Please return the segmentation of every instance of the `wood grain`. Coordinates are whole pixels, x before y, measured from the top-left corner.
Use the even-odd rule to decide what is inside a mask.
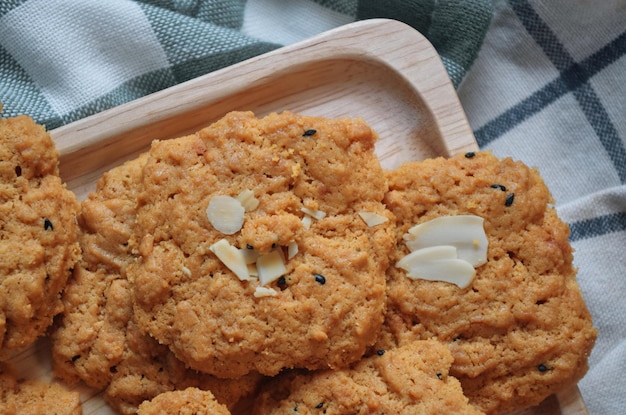
[[[152,140],[172,138],[196,131],[233,110],[252,110],[259,116],[286,109],[304,114],[331,117],[362,117],[379,135],[376,151],[384,167],[391,169],[406,161],[452,155],[478,149],[474,136],[440,59],[433,47],[421,34],[399,22],[379,19],[359,22],[338,28],[293,45],[262,55],[51,131],[61,155],[60,166],[62,178],[81,200],[92,190],[103,172],[147,150]],[[35,345],[19,353],[13,359],[23,377],[50,380],[49,344],[44,338]],[[540,407],[520,412],[524,414],[583,415],[588,414],[577,388],[573,387],[547,400]],[[83,400],[85,414],[112,414],[98,392],[79,386]]]

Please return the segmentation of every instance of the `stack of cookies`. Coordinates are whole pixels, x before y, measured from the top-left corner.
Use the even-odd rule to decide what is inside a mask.
[[[53,141],[42,126],[38,125],[29,117],[22,116],[11,119],[0,119],[0,407],[3,413],[13,414],[19,407],[20,414],[45,413],[42,408],[53,410],[60,407],[68,414],[80,413],[79,395],[59,386],[36,381],[24,381],[6,361],[35,342],[37,338],[45,334],[56,316],[64,310],[61,295],[80,256],[79,229],[76,221],[80,206],[74,194],[65,187],[59,176],[57,152]],[[48,399],[52,405],[43,406]]]
[[[81,382],[103,391],[108,404],[122,414],[191,411],[269,414],[444,413],[495,414],[536,404],[584,375],[596,332],[577,285],[567,226],[556,216],[549,193],[538,172],[510,159],[501,160],[486,152],[409,163],[393,171],[382,170],[374,151],[377,135],[362,120],[309,117],[286,112],[258,119],[251,112],[234,112],[194,135],[153,142],[148,152],[104,174],[93,193],[81,203],[75,240],[54,244],[68,249],[64,270],[74,269],[70,282],[63,281],[62,305],[50,333],[55,374],[65,382]],[[11,309],[6,303],[17,298],[3,287],[0,311]]]

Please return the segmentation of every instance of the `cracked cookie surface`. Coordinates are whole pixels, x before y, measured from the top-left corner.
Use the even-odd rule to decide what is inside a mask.
[[[483,413],[470,405],[461,388],[459,381],[448,374],[453,359],[451,353],[445,345],[435,341],[415,341],[398,348],[385,351],[380,350],[374,355],[363,359],[348,369],[318,371],[305,373],[296,371],[280,374],[262,387],[253,407],[252,415],[307,414],[325,414],[329,415],[352,414],[396,414],[400,415],[423,414],[455,414],[478,415]]]
[[[57,152],[53,141],[43,126],[37,124],[26,115],[13,118],[0,119],[0,241],[0,345],[0,359],[15,350],[19,350],[33,343],[52,323],[53,318],[63,310],[60,295],[80,254],[76,217],[79,211],[79,205],[74,194],[67,189],[59,176]]]
[[[376,348],[388,348],[418,339],[436,338],[450,348],[454,357],[450,373],[461,381],[465,393],[473,404],[488,413],[500,413],[510,409],[534,405],[583,376],[587,369],[587,360],[597,334],[577,283],[567,224],[561,221],[552,205],[552,198],[538,171],[510,158],[498,159],[488,151],[445,159],[440,158],[407,164],[388,174],[390,189],[384,201],[396,217],[398,247],[392,259],[392,264],[408,253],[402,239],[411,226],[442,216],[467,214],[484,217],[484,228],[488,239],[487,262],[476,269],[476,278],[465,290],[447,282],[408,279],[402,269],[392,266],[388,270],[386,319]]]
[[[383,172],[374,153],[375,133],[361,120],[314,118],[286,112],[258,119],[251,113],[230,113],[221,120],[191,136],[153,143],[145,165],[134,236],[140,259],[127,270],[134,289],[135,315],[140,328],[163,344],[167,344],[177,357],[194,369],[222,377],[235,377],[253,371],[273,376],[285,367],[303,367],[313,369],[344,366],[358,359],[373,341],[380,326],[385,298],[385,271],[393,241],[391,220],[370,228],[358,214],[361,210],[392,218],[381,202],[387,188]],[[254,256],[275,253],[284,259],[284,274],[264,285],[270,295],[256,296],[259,279],[240,280],[209,248],[223,238],[235,249],[254,251]],[[242,228],[230,236],[221,233],[207,219],[206,209],[212,198],[219,195],[235,198],[243,191],[252,191],[258,207],[245,212]],[[306,224],[306,212],[323,213]],[[289,259],[288,246],[296,244],[298,252]]]
[[[256,388],[260,375],[253,373],[237,379],[224,380],[188,369],[167,347],[139,331],[133,319],[132,291],[126,273],[129,264],[137,259],[128,243],[135,221],[137,200],[142,172],[146,158],[145,154],[103,174],[94,191],[82,203],[82,210],[79,220],[81,231],[80,241],[83,254],[63,295],[66,310],[57,321],[51,335],[53,364],[55,375],[69,382],[82,381],[93,388],[104,389],[104,398],[111,407],[123,414],[134,414],[141,403],[165,392],[193,387],[211,391],[220,403],[229,407]]]

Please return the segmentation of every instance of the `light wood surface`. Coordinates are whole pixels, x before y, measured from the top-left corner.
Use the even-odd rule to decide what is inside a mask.
[[[296,44],[268,53],[51,131],[61,155],[60,166],[62,177],[81,200],[95,187],[95,183],[103,172],[147,150],[152,140],[172,138],[196,131],[233,110],[252,110],[259,116],[272,112],[285,110],[326,117],[361,117],[379,133],[376,151],[384,167],[391,169],[406,161],[451,155],[477,150],[477,145],[456,94],[436,51],[422,35],[402,23],[386,20],[369,20],[341,27]],[[49,346],[45,338],[17,355],[13,359],[24,377],[50,380]],[[524,414],[582,415],[588,414],[577,388],[574,386]],[[85,414],[112,414],[98,392],[78,386],[83,398]]]

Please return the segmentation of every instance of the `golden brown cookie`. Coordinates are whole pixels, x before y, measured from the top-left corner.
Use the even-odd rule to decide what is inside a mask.
[[[381,350],[372,356],[362,360],[349,369],[329,370],[310,372],[293,372],[279,375],[264,386],[256,399],[253,414],[258,415],[299,414],[324,414],[329,415],[352,414],[477,414],[483,413],[471,406],[464,395],[459,382],[448,373],[453,358],[447,347],[436,341],[415,341],[398,348],[385,351]]]
[[[0,246],[0,358],[8,356],[10,350],[23,348],[34,342],[52,323],[53,317],[62,311],[61,293],[80,254],[76,219],[79,209],[79,205],[73,193],[66,189],[59,176],[58,155],[53,141],[43,126],[37,125],[30,117],[21,116],[14,118],[0,119],[0,238],[2,242]]]
[[[158,415],[162,414],[167,415],[230,415],[231,413],[225,406],[218,403],[213,395],[210,391],[205,391],[195,388],[188,388],[183,390],[167,392],[160,394],[150,401],[145,401],[139,406],[137,415]]]
[[[122,414],[134,414],[143,400],[150,400],[160,393],[190,386],[211,389],[221,403],[230,406],[254,390],[260,377],[254,374],[241,379],[225,381],[187,369],[183,363],[176,359],[166,346],[160,345],[153,339],[140,333],[132,319],[131,291],[126,276],[126,268],[135,258],[128,245],[135,218],[139,184],[146,155],[142,156],[108,172],[99,180],[96,190],[82,202],[82,212],[79,218],[82,231],[80,240],[83,253],[82,260],[77,264],[72,281],[68,285],[63,297],[66,310],[58,321],[52,334],[53,360],[56,375],[68,381],[75,382],[81,380],[91,387],[105,390],[105,400]]]
[[[237,377],[254,370],[272,376],[284,368],[301,367],[312,369],[342,367],[360,358],[368,346],[372,344],[380,327],[385,299],[385,271],[393,242],[390,215],[381,202],[387,189],[384,174],[374,153],[375,134],[363,121],[346,119],[333,120],[282,113],[258,119],[250,112],[234,112],[194,135],[153,143],[143,172],[142,189],[133,237],[141,259],[128,267],[129,280],[133,283],[136,323],[159,342],[168,345],[175,355],[193,368],[223,378]],[[260,277],[231,271],[242,263],[237,255],[252,256]],[[387,221],[370,227],[360,215],[364,211]],[[227,255],[221,259],[216,244],[220,241]],[[216,215],[206,213],[215,207]]]
[[[534,405],[553,393],[581,378],[587,370],[587,359],[595,341],[596,332],[576,281],[576,271],[572,265],[572,249],[568,241],[569,227],[557,217],[550,194],[537,171],[510,159],[498,159],[488,152],[456,156],[448,160],[442,158],[407,164],[388,174],[389,191],[385,198],[386,206],[396,215],[398,248],[392,258],[392,265],[409,253],[403,238],[411,226],[444,216],[467,214],[484,218],[484,229],[488,239],[487,262],[477,268],[476,277],[465,290],[451,283],[408,278],[405,271],[393,265],[388,269],[386,322],[376,348],[387,348],[421,339],[435,338],[448,346],[455,358],[450,373],[461,381],[465,393],[472,403],[487,413],[495,414],[509,409]]]
[[[132,308],[129,287],[125,272],[126,268],[134,259],[128,247],[128,242],[134,221],[139,180],[145,155],[108,172],[98,181],[97,188],[81,204],[81,213],[79,217],[82,259],[75,268],[73,278],[66,288],[63,298],[66,310],[58,321],[52,334],[54,369],[57,375],[67,380],[83,380],[92,387],[103,388],[109,383],[114,372],[112,368],[122,360],[128,344],[126,340],[126,329],[132,315]]]
[[[0,412],[4,415],[35,415],[46,414],[69,415],[81,415],[82,411],[79,392],[71,391],[59,383],[50,383],[34,380],[19,380],[13,368],[4,363],[0,363]]]
[[[161,393],[193,387],[211,392],[219,403],[230,409],[234,407],[241,399],[254,393],[262,377],[256,373],[250,373],[239,378],[229,379],[221,379],[189,369],[171,353],[167,347],[159,344],[152,338],[143,335],[130,323],[126,333],[126,341],[134,346],[125,352],[128,357],[124,359],[113,368],[114,374],[105,391],[105,398],[108,404],[123,414],[134,414],[141,403],[146,400],[150,400]]]

